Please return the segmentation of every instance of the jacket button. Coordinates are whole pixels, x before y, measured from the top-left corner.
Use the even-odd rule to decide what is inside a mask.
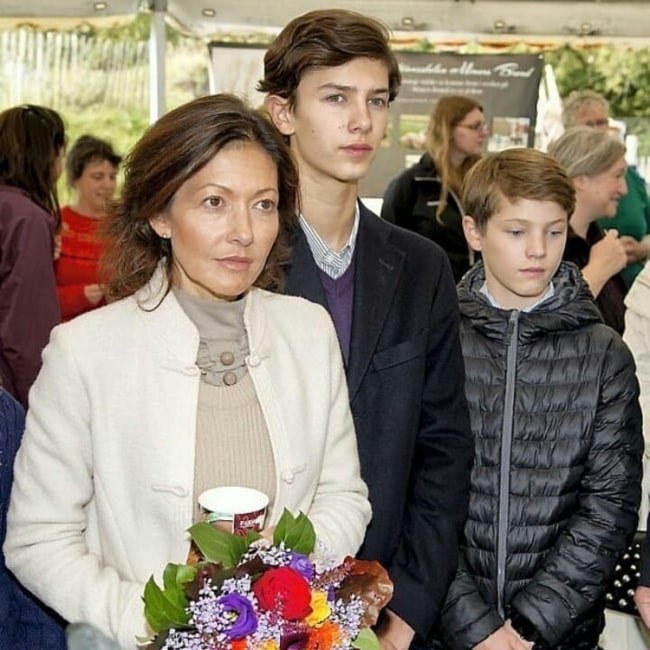
[[[286,471],[281,474],[281,479],[285,482],[289,484],[293,483],[295,476],[293,472],[289,471]]]
[[[248,357],[247,362],[249,366],[254,367],[259,366],[261,362],[261,361],[260,357],[254,354]]]

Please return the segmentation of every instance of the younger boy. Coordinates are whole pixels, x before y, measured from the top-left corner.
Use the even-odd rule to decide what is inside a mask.
[[[553,157],[531,149],[511,149],[483,158],[465,179],[462,203],[469,215],[463,218],[464,233],[473,249],[482,253],[482,262],[469,271],[459,285],[461,337],[467,377],[466,388],[475,443],[470,508],[458,571],[443,607],[439,633],[446,647],[456,650],[525,650],[532,647],[568,650],[595,650],[604,620],[604,594],[617,561],[637,523],[643,444],[634,361],[618,335],[604,324],[577,267],[561,261],[575,197],[571,181]]]
[[[445,253],[430,241],[379,219],[358,200],[358,186],[375,156],[387,128],[389,105],[399,90],[400,72],[384,26],[373,18],[340,9],[309,12],[290,21],[266,52],[264,78],[258,87],[267,94],[266,106],[276,127],[288,140],[300,170],[300,227],[294,239],[286,292],[318,302],[328,309],[336,327],[345,363],[363,477],[368,485],[373,514],[360,556],[381,561],[394,581],[394,594],[378,632],[383,648],[406,650],[415,635],[426,639],[436,619],[457,564],[459,540],[466,517],[472,447],[464,389],[464,372],[458,332],[459,315],[453,276]]]

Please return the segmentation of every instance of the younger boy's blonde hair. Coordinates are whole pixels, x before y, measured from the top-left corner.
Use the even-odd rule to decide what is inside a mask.
[[[463,183],[462,202],[466,214],[472,217],[479,232],[485,232],[488,220],[500,207],[504,199],[512,203],[525,199],[536,201],[549,201],[557,204],[566,212],[568,220],[575,208],[575,191],[572,183],[565,170],[553,156],[538,150],[523,148],[514,148],[487,155],[475,164],[468,173]]]

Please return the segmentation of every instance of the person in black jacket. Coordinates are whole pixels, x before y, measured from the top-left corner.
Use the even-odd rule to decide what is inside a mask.
[[[604,621],[604,596],[618,559],[637,526],[643,447],[638,385],[632,356],[616,331],[605,325],[577,266],[561,260],[575,198],[573,186],[563,168],[549,154],[529,149],[510,149],[484,158],[467,175],[463,198],[468,214],[463,223],[469,243],[482,253],[482,259],[463,279],[458,287],[461,312],[461,339],[467,375],[466,388],[475,443],[469,512],[458,570],[443,607],[438,635],[444,647],[454,650],[596,649]]]
[[[388,109],[400,86],[400,71],[384,26],[375,19],[349,11],[328,9],[306,13],[289,22],[266,52],[261,90],[268,94],[265,104],[277,129],[288,138],[300,171],[300,227],[295,237],[285,291],[323,304],[333,318],[345,363],[351,408],[356,429],[362,476],[368,485],[373,516],[359,555],[382,562],[394,583],[394,595],[377,630],[383,647],[405,650],[416,635],[422,640],[429,635],[457,565],[459,542],[467,512],[472,443],[464,391],[464,372],[458,332],[459,316],[454,282],[447,258],[439,247],[422,237],[380,219],[358,201],[358,182],[366,173],[382,140],[389,117]]]
[[[384,194],[381,215],[385,220],[416,232],[439,244],[448,255],[456,283],[474,262],[475,256],[465,239],[462,227],[463,208],[459,196],[462,182],[469,169],[479,160],[487,133],[482,106],[474,99],[456,95],[440,97],[433,109],[426,134],[426,152],[417,163],[392,180]]]

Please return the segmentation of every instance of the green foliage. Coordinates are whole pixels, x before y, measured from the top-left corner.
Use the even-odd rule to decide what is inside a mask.
[[[66,124],[68,139],[70,144],[78,137],[83,134],[91,134],[111,141],[115,149],[122,155],[126,154],[148,126],[149,122],[148,107],[128,111],[111,107],[94,107],[93,111],[76,111],[72,109],[62,111]]]
[[[105,106],[98,106],[89,111],[83,111],[71,109],[61,110],[65,122],[68,141],[68,148],[80,135],[89,134],[110,141],[116,152],[123,156],[127,154],[146,129],[149,123],[148,109],[146,107],[128,110]],[[67,181],[64,173],[59,180],[57,189],[61,206],[73,202],[73,191],[67,186]]]
[[[151,576],[144,589],[145,616],[152,629],[157,632],[171,628],[184,628],[188,626],[190,616],[186,610],[188,602],[182,587],[175,581],[175,573],[173,578],[166,579],[165,590],[161,590]],[[174,572],[175,565],[169,564],[164,572],[168,576]]]
[[[380,646],[378,639],[372,629],[367,627],[361,629],[357,637],[353,642],[353,647],[362,650],[379,650]]]
[[[192,526],[189,530],[190,535],[207,561],[219,564],[226,568],[230,568],[237,565],[251,543],[261,536],[250,530],[244,538],[221,530],[206,522],[201,522]]]
[[[648,128],[650,119],[650,48],[635,50],[608,45],[588,50],[580,50],[567,46],[545,53],[545,60],[552,65],[561,96],[565,97],[574,90],[592,89],[602,94],[610,104],[610,113],[614,118],[625,120],[628,133],[637,135],[639,139],[638,154],[644,157],[650,155],[650,129]]]
[[[551,64],[555,74],[558,87],[561,96],[566,97],[572,89],[580,88],[593,88],[593,79],[590,78],[591,71],[588,65],[586,53],[566,45],[554,50],[545,52],[545,62]]]
[[[295,517],[285,508],[283,513],[275,529],[273,543],[277,546],[284,542],[285,547],[308,556],[314,549],[316,538],[314,529],[312,523],[305,514],[301,512]]]

